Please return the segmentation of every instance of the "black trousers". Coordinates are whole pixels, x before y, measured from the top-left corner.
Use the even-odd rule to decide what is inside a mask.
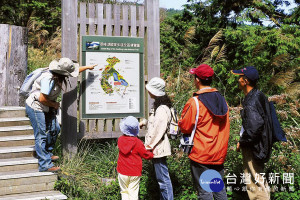
[[[224,166],[222,165],[207,165],[198,163],[194,161],[190,160],[191,173],[192,175],[193,181],[198,193],[198,199],[205,200],[214,200],[212,199],[219,200],[227,200],[227,196],[225,188],[225,185],[223,188],[220,192],[209,192],[202,188],[200,184],[200,177],[203,172],[209,169],[211,169],[217,171],[221,176],[223,180],[224,176]]]

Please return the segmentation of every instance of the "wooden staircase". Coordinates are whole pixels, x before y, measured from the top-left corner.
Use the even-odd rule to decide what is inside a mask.
[[[21,107],[0,107],[0,200],[36,200],[47,199],[51,200],[56,199],[67,199],[67,197],[58,191],[54,191],[54,185],[57,178],[57,174],[50,172],[38,172],[38,161],[35,157],[34,139],[33,130],[30,124],[29,118],[25,117],[25,108]]]

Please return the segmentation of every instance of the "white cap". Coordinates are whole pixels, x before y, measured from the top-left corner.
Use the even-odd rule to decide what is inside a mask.
[[[155,78],[152,78],[146,86],[146,88],[149,92],[155,96],[159,97],[160,96],[164,96],[165,94],[165,81],[162,79],[158,77],[153,77]]]

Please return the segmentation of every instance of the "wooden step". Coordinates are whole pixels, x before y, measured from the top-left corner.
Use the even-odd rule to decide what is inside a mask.
[[[0,159],[18,158],[23,157],[34,157],[35,155],[35,150],[34,145],[28,145],[30,146],[26,146],[10,147],[0,147]]]
[[[35,145],[35,139],[33,135],[18,135],[16,136],[10,136],[0,137],[0,146],[3,147],[21,146]]]
[[[0,118],[5,118],[20,117],[24,117],[26,116],[25,111],[25,107],[8,106],[4,107],[0,107]]]
[[[24,126],[14,126],[4,127],[0,127],[0,137],[4,136],[8,136],[23,135],[33,135],[33,129],[31,125],[26,125]]]
[[[0,127],[18,126],[26,125],[30,125],[31,124],[29,118],[25,117],[14,117],[12,118],[0,118]]]
[[[53,190],[55,182],[57,179],[57,174],[50,172],[40,172],[36,169],[37,170],[25,170],[19,171],[1,172],[0,175],[0,196],[6,195],[23,193],[30,192],[46,191]]]
[[[38,160],[37,158],[29,157],[23,157],[21,158],[4,159],[0,159],[0,173],[3,172],[12,171],[27,170],[38,169]]]
[[[67,199],[67,196],[63,195],[61,192],[57,191],[43,191],[41,192],[37,192],[18,194],[10,195],[0,196],[0,200],[46,200],[44,199],[51,200],[56,200]]]

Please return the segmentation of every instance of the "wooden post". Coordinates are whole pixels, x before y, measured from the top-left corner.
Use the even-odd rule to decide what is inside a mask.
[[[19,90],[26,76],[27,72],[27,45],[28,41],[27,34],[27,29],[23,27],[8,25],[4,24],[0,24],[0,79],[0,106],[24,106],[25,99],[19,95]]]
[[[160,31],[159,10],[159,0],[145,0],[147,16],[147,31],[146,35],[147,39],[147,58],[146,60],[148,76],[148,80],[149,82],[151,78],[156,77],[160,77]],[[148,111],[152,107],[153,101],[148,94]]]
[[[70,78],[71,87],[68,83],[68,89],[64,92],[62,100],[62,124],[61,135],[63,151],[63,154],[72,157],[77,151],[77,78]],[[73,60],[77,60],[77,4],[78,6],[77,0],[63,0],[62,3],[62,57],[67,57]]]

